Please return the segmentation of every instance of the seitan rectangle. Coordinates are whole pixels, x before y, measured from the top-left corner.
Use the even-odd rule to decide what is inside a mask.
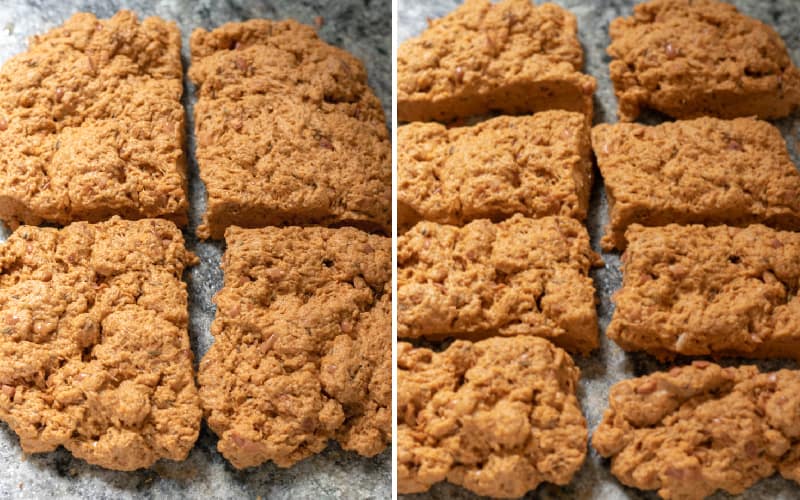
[[[416,122],[398,127],[398,226],[402,232],[421,220],[458,225],[482,218],[499,221],[518,213],[533,218],[551,215],[562,215],[584,220],[587,214],[592,178],[591,146],[588,126],[580,113],[556,110],[543,112],[530,116],[492,118],[473,126],[448,128],[436,123]]]
[[[392,414],[391,239],[350,228],[301,227],[248,229],[230,227],[225,234],[227,248],[223,259],[224,285],[214,300],[218,309],[210,330],[216,339],[199,366],[200,396],[210,428],[219,436],[218,450],[237,468],[253,467],[270,460],[284,468],[325,449],[332,438],[344,448],[369,457],[382,452],[391,440]]]
[[[197,86],[198,100],[194,108],[198,169],[207,191],[206,212],[198,236],[221,239],[227,226],[258,227],[277,225],[349,225],[370,231],[391,232],[391,146],[381,103],[368,86],[365,66],[353,55],[324,43],[313,28],[290,20],[277,22],[255,19],[240,23],[229,23],[211,31],[196,29],[190,39],[192,61],[188,75]]]
[[[429,28],[419,36],[400,43],[397,56],[397,109],[399,122],[424,121],[445,121],[497,111],[507,114],[526,114],[549,109],[562,109],[586,114],[587,123],[591,123],[596,80],[580,72],[583,65],[583,51],[577,35],[577,23],[574,14],[550,2],[537,7],[529,0],[504,0],[494,4],[487,0],[467,0],[464,4],[443,18],[429,21]]]
[[[783,230],[800,231],[800,173],[790,158],[785,141],[776,127],[766,122],[751,118],[724,120],[713,118],[701,118],[650,126],[635,124],[597,125],[592,131],[592,141],[599,168],[605,183],[610,220],[602,243],[607,250],[625,248],[625,230],[633,223],[649,226],[662,226],[670,223],[743,226],[760,223]]]
[[[559,216],[531,219],[517,215],[498,224],[482,218],[463,227],[420,222],[398,239],[398,337],[440,339],[447,337],[477,339],[493,336],[531,335],[544,337],[572,352],[588,353],[598,345],[594,289],[589,269],[600,262],[599,256],[592,251],[586,229],[575,219]]]

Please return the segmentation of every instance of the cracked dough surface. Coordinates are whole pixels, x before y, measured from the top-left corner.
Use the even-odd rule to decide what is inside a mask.
[[[453,12],[439,19],[429,20],[428,30],[399,44],[397,58],[397,104],[399,121],[446,121],[499,110],[505,114],[527,114],[548,109],[564,109],[585,114],[590,124],[592,114],[592,99],[596,86],[595,78],[580,72],[583,65],[583,50],[577,37],[577,21],[572,13],[552,3],[536,6],[528,0],[506,0],[493,4],[487,0],[467,0]]]
[[[199,374],[200,394],[209,426],[219,436],[218,449],[236,468],[253,467],[269,460],[284,468],[324,449],[333,438],[345,449],[370,457],[382,451],[391,439],[391,240],[352,228],[330,229],[320,227],[245,229],[231,227],[226,232],[227,249],[223,259],[224,287],[216,296],[217,313],[211,329],[216,340],[201,362]]]
[[[474,343],[460,340],[438,353],[400,341],[398,348],[398,493],[426,492],[433,484],[445,480],[462,486],[477,494],[503,498],[518,498],[545,481],[563,485],[568,483],[584,461],[587,444],[587,427],[575,394],[580,372],[568,354],[542,338],[517,336],[509,338],[496,337]]]
[[[677,355],[734,355],[756,357],[800,358],[800,234],[774,230],[758,224],[739,229],[726,226],[707,227],[698,225],[685,226],[671,225],[651,229],[634,224],[626,234],[630,242],[623,258],[623,287],[614,296],[616,307],[606,335],[627,350],[643,350],[662,358],[671,358]]]
[[[422,221],[398,239],[398,338],[482,338],[492,335],[532,335],[545,337],[564,348],[586,354],[597,346],[597,322],[593,283],[587,272],[601,260],[591,249],[587,229],[575,219],[559,216],[531,219],[518,215],[496,224],[482,218],[461,228]]]
[[[211,31],[196,29],[191,36],[192,63],[188,75],[198,88],[195,112],[198,165],[208,193],[207,211],[198,233],[203,238],[221,239],[227,226],[258,227],[270,225],[350,225],[371,231],[391,232],[391,146],[381,103],[368,86],[366,70],[360,60],[345,51],[322,42],[313,28],[291,20],[276,22],[256,18],[242,23],[229,23]]]
[[[28,51],[10,58],[0,70],[0,218],[13,228],[21,223],[35,225],[46,222],[64,225],[77,220],[99,221],[117,215],[130,219],[162,217],[181,225],[187,223],[186,171],[183,151],[184,129],[180,32],[175,24],[152,16],[140,22],[132,12],[122,10],[110,19],[98,20],[93,14],[77,13],[61,26],[31,39]]]
[[[398,226],[401,232],[420,220],[460,225],[482,217],[498,221],[518,213],[531,217],[563,214],[583,221],[586,217],[592,178],[591,149],[589,132],[584,116],[578,113],[557,110],[541,112],[531,116],[493,118],[474,126],[449,128],[437,123],[414,122],[398,128]]]
[[[185,266],[195,263],[195,257],[185,249],[181,232],[170,222],[153,218],[133,222],[114,219],[98,224],[74,223],[60,230],[22,226],[0,248],[0,417],[18,434],[25,453],[47,452],[61,446],[88,462],[111,469],[130,470],[148,467],[161,458],[185,460],[199,434],[201,411],[193,374],[192,355],[187,330],[188,318],[186,288],[180,278]]]
[[[749,118],[726,120],[707,117],[666,123],[655,126],[622,123],[598,125],[592,129],[592,143],[608,195],[610,220],[602,243],[606,250],[625,248],[624,232],[630,224],[637,223],[647,226],[658,226],[670,223],[743,226],[759,223],[785,230],[800,230],[800,174],[793,163],[785,141],[776,127],[765,121]]]
[[[735,495],[778,471],[787,479],[800,482],[800,371],[785,369],[770,373],[760,373],[755,366],[723,367],[704,361],[696,361],[690,366],[676,367],[671,370],[620,382],[611,388],[608,408],[593,436],[592,444],[603,457],[611,457],[611,471],[623,484],[640,489],[656,490],[662,498],[701,499],[721,489]]]
[[[733,5],[715,0],[654,0],[635,5],[633,16],[616,18],[608,27],[612,42],[606,51],[613,59],[609,65],[610,75],[619,103],[619,117],[621,121],[635,121],[642,108],[651,108],[679,119],[692,118],[705,115],[727,118],[750,116],[773,119],[787,116],[800,106],[800,70],[793,65],[784,42],[774,28],[756,19],[741,14]]]

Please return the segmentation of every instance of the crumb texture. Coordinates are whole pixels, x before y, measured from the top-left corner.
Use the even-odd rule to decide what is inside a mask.
[[[786,369],[770,373],[760,373],[754,365],[726,368],[703,361],[695,361],[692,365],[621,382],[612,387],[609,397],[609,407],[593,436],[593,446],[603,457],[611,457],[611,472],[626,486],[655,491],[664,499],[702,499],[721,489],[736,496],[760,480],[779,472],[788,479],[800,482],[800,372]]]
[[[624,256],[624,286],[614,297],[615,311],[606,334],[627,350],[644,350],[663,358],[677,354],[690,355],[723,354],[745,356],[791,357],[800,360],[800,233],[776,231],[761,225],[752,225],[746,228],[691,226],[672,225],[650,229],[635,224],[628,231],[629,246]]]
[[[630,224],[637,223],[648,226],[661,226],[669,223],[744,226],[755,223],[761,223],[778,229],[800,231],[800,174],[790,158],[785,141],[776,127],[766,122],[752,118],[725,120],[713,118],[700,118],[651,126],[636,124],[597,125],[592,131],[592,142],[609,200],[610,220],[602,245],[608,250],[625,248],[625,231]]]
[[[496,4],[486,0],[467,0],[462,6],[443,18],[429,21],[429,28],[419,36],[403,42],[398,49],[397,64],[398,86],[397,93],[398,120],[403,121],[447,120],[494,111],[501,111],[508,114],[526,114],[546,109],[565,109],[587,114],[591,122],[592,98],[596,85],[594,78],[579,72],[583,65],[583,51],[577,36],[577,21],[570,12],[552,3],[535,6],[528,0],[504,0]]]
[[[11,226],[48,222],[64,225],[77,220],[96,222],[117,215],[130,219],[164,217],[180,225],[187,223],[186,171],[183,153],[184,111],[180,101],[182,93],[182,71],[180,55],[180,32],[175,24],[152,16],[140,22],[131,11],[121,11],[110,19],[100,20],[88,13],[77,13],[62,26],[31,39],[29,50],[8,60],[0,70],[0,218]]]
[[[587,444],[587,427],[575,394],[580,372],[568,354],[542,338],[517,336],[509,338],[493,338],[474,343],[458,340],[440,354],[402,342],[398,346],[398,493],[426,492],[433,484],[445,480],[464,487],[478,494],[501,498],[517,498],[534,489],[542,482],[566,485],[584,462]]]
[[[511,336],[515,335],[542,336],[569,350],[587,353],[597,346],[597,322],[593,284],[587,272],[601,260],[591,249],[587,230],[576,219],[554,216],[535,220],[517,215],[496,225],[485,219],[475,221],[462,228],[422,221],[398,239],[398,338],[478,338],[494,335]]]
[[[197,232],[203,237],[222,238],[225,228],[231,225],[246,227],[289,224],[353,225],[367,230],[391,231],[391,147],[381,104],[367,84],[367,75],[362,63],[349,53],[323,43],[312,28],[290,20],[278,22],[257,19],[239,23],[230,23],[210,32],[198,28],[191,36],[192,63],[188,74],[198,87],[198,101],[195,107],[198,164],[208,195],[205,223]]]
[[[750,116],[771,119],[787,116],[800,106],[800,71],[793,65],[783,40],[771,26],[742,14],[732,5],[714,0],[653,0],[634,6],[634,16],[612,20],[609,30],[612,42],[607,51],[613,59],[610,65],[610,74],[619,103],[619,118],[624,121],[635,121],[642,108],[651,108],[680,119],[709,115],[727,118]]]
[[[336,439],[343,448],[370,457],[382,451],[391,440],[391,239],[348,228],[287,228],[243,229],[233,226],[226,231],[227,249],[224,258],[225,284],[215,298],[217,313],[211,329],[216,341],[201,362],[199,375],[200,393],[209,426],[219,437],[218,450],[237,468],[253,467],[269,460],[284,468],[324,449],[330,439]]]
[[[193,374],[192,355],[187,332],[187,294],[180,277],[186,265],[193,264],[196,258],[184,248],[183,237],[174,224],[165,220],[149,219],[132,222],[115,218],[99,224],[73,223],[62,230],[21,226],[0,249],[0,417],[19,435],[21,446],[26,453],[49,452],[62,445],[79,458],[107,468],[125,471],[148,467],[161,458],[184,460],[198,437],[201,411]]]
[[[474,126],[447,128],[441,124],[416,122],[398,128],[398,224],[401,230],[409,228],[420,220],[459,225],[481,218],[499,221],[518,213],[531,217],[562,215],[582,220],[586,217],[589,200],[592,172],[589,130],[583,114],[564,111],[545,111],[532,116],[516,117],[503,116],[491,119]]]

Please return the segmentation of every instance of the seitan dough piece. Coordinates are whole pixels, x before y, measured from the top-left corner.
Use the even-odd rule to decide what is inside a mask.
[[[97,222],[118,215],[127,219],[159,217],[168,219],[181,226],[187,224],[186,168],[183,150],[184,124],[180,31],[175,24],[153,16],[141,21],[131,11],[120,11],[110,19],[98,20],[93,14],[77,13],[62,26],[31,39],[28,51],[11,58],[0,68],[0,218],[13,229],[21,223],[35,225],[45,222],[63,225],[82,220]]]
[[[646,351],[664,360],[677,355],[732,355],[750,357],[778,357],[800,359],[800,233],[778,231],[759,225],[737,228],[725,226],[708,227],[697,225],[683,226],[671,225],[649,229],[635,224],[626,233],[630,243],[623,257],[623,286],[614,296],[615,310],[607,331],[607,336],[629,351]]]
[[[587,446],[587,427],[575,394],[580,372],[566,352],[541,338],[517,336],[506,338],[498,337],[477,342],[458,340],[440,354],[402,342],[398,346],[398,493],[426,492],[433,484],[446,480],[478,494],[499,498],[518,498],[545,481],[565,486],[583,465]]]
[[[624,485],[645,490],[655,490],[664,499],[700,500],[720,489],[737,496],[757,482],[778,472],[789,480],[800,482],[800,371],[787,369],[761,374],[755,366],[723,367],[704,361],[696,361],[691,365],[620,382],[610,389],[608,408],[593,435],[592,444],[602,457],[611,457],[611,471]]]
[[[391,234],[391,146],[381,103],[368,86],[365,68],[357,58],[320,40],[314,29],[291,20],[278,22],[256,19],[240,23],[228,23],[212,31],[195,30],[190,39],[192,62],[188,75],[197,86],[198,100],[194,108],[198,165],[208,196],[203,225],[198,228],[199,237],[221,239],[227,226],[254,227],[274,225],[351,225],[366,230]]]
[[[771,26],[740,13],[732,4],[714,0],[654,0],[635,5],[633,17],[614,19],[608,28],[612,42],[607,51],[611,57],[610,74],[619,103],[619,118],[623,121],[635,121],[642,108],[651,108],[681,120],[706,115],[728,118],[754,116],[765,119],[781,118],[793,113],[800,105],[800,70],[793,64],[781,37]]]
[[[238,469],[256,466],[270,460],[284,468],[324,449],[333,438],[345,449],[370,457],[382,452],[391,440],[391,353],[391,239],[349,228],[333,229],[314,227],[246,229],[231,227],[225,233],[227,248],[223,261],[224,287],[216,296],[217,313],[211,328],[216,341],[201,362],[199,374],[200,394],[209,427],[219,436],[218,450]]]
[[[517,213],[534,218],[552,215],[562,215],[584,220],[587,214],[592,178],[591,148],[589,130],[584,117],[578,113],[556,110],[542,112],[529,116],[493,118],[474,126],[449,128],[437,123],[415,122],[398,128],[398,226],[402,233],[420,220],[459,225],[482,218],[500,221]]]
[[[800,231],[800,173],[791,160],[786,144],[778,129],[767,122],[751,118],[724,120],[708,117],[649,126],[636,124],[597,125],[592,131],[592,144],[605,185],[608,199],[610,220],[602,244],[606,250],[626,248],[625,231],[633,222],[648,226],[662,226],[670,223],[743,226],[760,223],[783,230]]]
[[[577,21],[572,13],[552,3],[535,6],[528,0],[503,0],[496,4],[486,0],[468,0],[455,11],[440,19],[430,21],[428,29],[419,36],[405,41],[397,49],[397,104],[398,120],[402,122],[438,120],[443,121],[497,111],[507,114],[526,114],[549,109],[561,109],[583,113],[588,124],[592,121],[593,97],[597,82],[593,77],[580,73],[583,63],[583,51],[577,36]]]
[[[182,235],[173,223],[158,218],[127,222],[116,217],[100,224],[74,223],[61,229],[20,226],[0,248],[0,417],[18,434],[25,453],[50,452],[62,445],[75,456],[105,468],[128,471],[151,466],[159,459],[185,460],[198,437],[202,414],[194,380],[193,359],[187,329],[188,318],[186,285],[180,279],[185,266],[197,261],[185,248]]]
[[[485,219],[475,221],[461,228],[422,221],[398,239],[398,338],[442,339],[447,337],[477,339],[496,335],[505,336],[523,335],[544,337],[571,352],[588,353],[598,345],[594,287],[588,274],[591,267],[601,262],[599,256],[592,251],[586,229],[575,219],[559,216],[531,219],[517,215],[496,225]]]

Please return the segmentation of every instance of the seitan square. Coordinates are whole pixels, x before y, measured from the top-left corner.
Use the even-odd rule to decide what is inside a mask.
[[[554,216],[534,220],[517,215],[500,223],[480,219],[461,228],[422,221],[398,239],[398,337],[440,339],[448,337],[474,339],[496,336],[530,335],[544,337],[572,352],[587,353],[598,346],[594,288],[589,273],[590,268],[600,262],[599,256],[592,251],[586,229],[576,219]]]
[[[654,0],[635,5],[633,17],[615,19],[610,23],[609,32],[612,42],[607,51],[611,57],[610,74],[619,103],[619,118],[623,121],[634,121],[642,108],[651,108],[681,120],[707,115],[728,118],[751,116],[767,119],[786,117],[800,107],[800,70],[793,64],[781,37],[771,26],[740,13],[732,4],[714,0]]]
[[[624,267],[623,287],[614,296],[616,307],[606,335],[627,350],[644,350],[664,359],[677,355],[732,355],[748,357],[787,357],[800,359],[800,233],[777,231],[758,224],[740,228],[724,226],[707,227],[698,225],[683,226],[673,225],[651,228],[634,225],[626,232],[630,243],[623,257]]]
[[[121,11],[108,20],[100,20],[88,13],[77,13],[63,25],[31,39],[28,51],[12,58],[0,68],[0,218],[14,229],[21,223],[35,225],[45,222],[62,225],[81,220],[96,222],[118,215],[128,219],[159,217],[168,219],[181,226],[187,224],[186,168],[183,150],[184,130],[184,111],[181,103],[182,77],[180,32],[175,24],[152,16],[140,22],[131,11]]]
[[[188,74],[198,87],[198,100],[194,109],[199,170],[208,194],[204,224],[197,230],[200,237],[221,239],[227,226],[253,227],[273,225],[350,225],[371,231],[391,232],[391,148],[382,106],[368,86],[364,65],[351,54],[322,42],[312,28],[290,20],[278,22],[257,19],[239,23],[230,23],[212,31],[197,29],[191,36],[192,64]]]
[[[193,358],[188,335],[187,291],[181,277],[184,267],[195,262],[195,257],[185,249],[182,234],[172,222],[159,219],[127,221],[116,218],[97,224],[77,222],[60,229],[20,226],[0,248],[0,418],[18,434],[24,453],[50,452],[62,445],[77,457],[105,468],[128,471],[151,466],[159,459],[183,460],[187,457],[199,434],[202,413],[194,379]]]
[[[786,144],[778,129],[769,123],[752,118],[725,120],[713,118],[701,118],[652,126],[636,124],[597,125],[592,131],[592,141],[599,168],[604,180],[609,204],[610,220],[603,242],[604,249],[625,249],[625,231],[630,224],[637,223],[647,226],[662,226],[670,223],[743,226],[760,223],[783,230],[800,231],[800,174],[790,158]]]
[[[391,239],[350,228],[282,228],[244,229],[230,226],[225,235],[227,246],[223,261],[224,286],[214,299],[218,309],[211,329],[216,341],[201,362],[199,374],[200,395],[209,426],[219,436],[218,449],[236,468],[254,467],[269,460],[284,468],[324,449],[330,439],[336,439],[343,448],[370,457],[383,451],[391,439],[391,341]]]
[[[592,444],[602,457],[611,457],[611,472],[626,486],[646,490],[655,490],[664,499],[704,499],[720,489],[737,496],[757,482],[778,472],[787,479],[800,483],[800,371],[785,369],[769,373],[760,372],[756,366],[723,367],[704,361],[696,361],[690,366],[683,366],[618,383],[610,389],[609,406],[593,436]]]
[[[441,124],[416,122],[398,128],[398,225],[402,232],[421,220],[458,225],[482,218],[500,221],[517,213],[534,218],[552,215],[563,215],[582,220],[587,216],[592,177],[591,147],[588,127],[582,114],[558,110],[542,112],[532,116],[497,117],[473,126],[447,128]]]
[[[473,342],[458,340],[439,353],[402,342],[398,344],[398,493],[424,493],[434,484],[445,480],[464,487],[477,494],[500,498],[519,498],[545,481],[565,486],[581,467],[585,459],[587,443],[587,427],[576,396],[576,392],[580,371],[566,352],[541,338],[518,336]]]
[[[577,21],[572,13],[552,3],[535,6],[528,0],[503,0],[496,4],[486,0],[468,0],[456,10],[443,18],[430,21],[428,29],[419,36],[403,42],[397,50],[397,104],[398,120],[402,122],[439,120],[444,121],[498,111],[504,114],[526,114],[549,109],[561,109],[583,113],[591,124],[595,78],[580,72],[583,65],[583,51],[577,36]]]

